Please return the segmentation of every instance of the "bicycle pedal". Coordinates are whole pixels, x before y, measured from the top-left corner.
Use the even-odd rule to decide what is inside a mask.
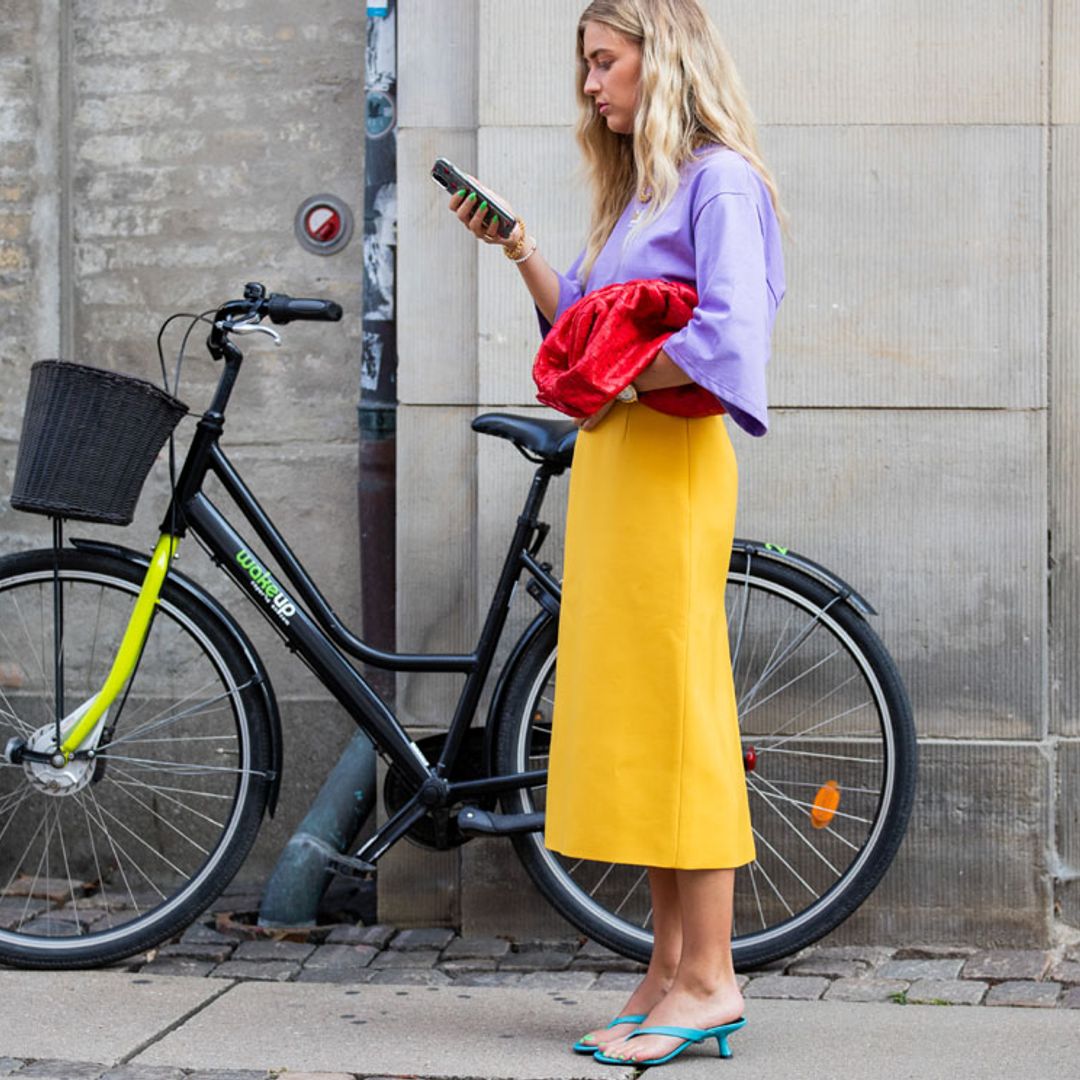
[[[477,807],[469,806],[462,809],[457,815],[458,828],[464,833],[486,835],[508,835],[539,831],[544,828],[544,812],[539,812],[520,814],[503,814],[486,811]]]
[[[339,853],[335,853],[328,859],[328,868],[342,876],[361,878],[376,873],[376,865],[354,857]]]

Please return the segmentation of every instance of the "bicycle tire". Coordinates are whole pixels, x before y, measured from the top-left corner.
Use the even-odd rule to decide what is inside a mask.
[[[269,719],[240,644],[213,612],[167,578],[137,668],[107,714],[95,760],[74,761],[58,774],[50,765],[0,760],[0,963],[31,968],[94,967],[150,949],[183,929],[217,897],[238,870],[256,837],[268,796],[271,740]],[[40,747],[54,731],[53,550],[41,550],[0,558],[0,752],[15,738]],[[143,568],[105,554],[63,550],[57,562],[63,605],[63,712],[68,716],[101,687],[142,580]]]
[[[910,704],[894,662],[866,620],[838,594],[804,572],[736,550],[732,557],[726,594],[730,645],[744,750],[757,758],[747,776],[758,859],[736,872],[733,954],[737,970],[749,970],[798,951],[839,926],[869,895],[884,875],[903,839],[915,795],[917,748]],[[567,858],[544,848],[541,832],[511,837],[519,858],[539,890],[563,917],[594,940],[629,958],[647,963],[652,945],[646,869]],[[533,640],[510,675],[495,737],[497,769],[503,774],[545,767],[550,730],[557,631],[554,621]],[[505,813],[520,813],[543,809],[543,787],[512,792],[501,800]],[[834,792],[840,802],[829,811]]]

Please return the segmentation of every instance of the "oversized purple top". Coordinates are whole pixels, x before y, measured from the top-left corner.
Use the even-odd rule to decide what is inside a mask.
[[[765,372],[775,314],[785,289],[780,230],[766,186],[750,165],[736,152],[719,147],[707,150],[683,167],[677,194],[657,219],[640,229],[630,228],[638,210],[643,208],[636,198],[627,206],[595,262],[584,288],[577,278],[584,254],[578,256],[566,275],[559,274],[560,291],[556,319],[585,294],[611,284],[643,279],[679,281],[694,285],[700,298],[689,325],[669,337],[663,349],[688,376],[719,398],[734,420],[751,435],[762,436],[768,430]]]

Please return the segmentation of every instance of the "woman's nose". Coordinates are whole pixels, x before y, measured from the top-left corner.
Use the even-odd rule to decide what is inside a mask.
[[[598,93],[600,89],[599,82],[596,78],[594,72],[590,71],[587,75],[583,88],[583,92],[587,95],[594,95]]]

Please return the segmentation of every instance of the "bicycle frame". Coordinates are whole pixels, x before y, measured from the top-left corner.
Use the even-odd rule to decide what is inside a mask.
[[[510,603],[523,571],[531,575],[537,586],[530,585],[548,612],[557,612],[561,593],[559,583],[536,558],[549,527],[537,519],[551,478],[564,470],[546,462],[538,466],[517,524],[475,649],[463,654],[390,653],[371,647],[344,626],[218,443],[224,427],[224,411],[243,356],[236,349],[229,355],[211,407],[199,421],[162,526],[162,534],[109,677],[88,711],[66,734],[62,752],[72,757],[135,669],[170,562],[187,530],[199,539],[212,559],[249,595],[292,652],[297,653],[392,763],[416,783],[417,791],[348,861],[367,869],[430,810],[469,799],[532,786],[547,777],[544,770],[455,782],[446,779],[470,726],[507,620]],[[466,676],[438,761],[430,764],[392,712],[347,656],[390,671],[459,672]],[[216,476],[272,558],[281,567],[294,592],[287,590],[268,569],[268,565],[201,489],[208,472]]]

